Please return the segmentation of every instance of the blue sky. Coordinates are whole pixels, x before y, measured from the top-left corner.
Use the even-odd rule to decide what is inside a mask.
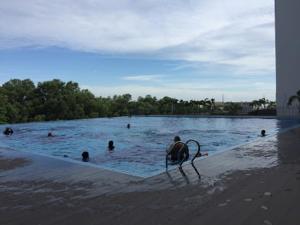
[[[274,5],[273,0],[226,0],[115,0],[51,0],[12,0],[0,2],[0,84],[12,78],[29,78],[36,82],[58,78],[65,81],[73,80],[79,83],[81,87],[90,89],[95,95],[106,96],[116,94],[131,93],[134,97],[149,94],[159,97],[168,96],[185,99],[201,99],[207,97],[221,100],[223,94],[228,101],[247,101],[263,97],[275,100],[275,62]]]

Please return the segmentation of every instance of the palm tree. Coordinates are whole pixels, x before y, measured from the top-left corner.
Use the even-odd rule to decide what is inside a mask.
[[[266,108],[266,104],[267,104],[270,102],[264,98],[262,98],[258,100],[259,108],[263,107],[261,108],[265,109]]]
[[[276,109],[276,102],[274,101],[270,101],[267,108],[270,109]]]
[[[206,98],[202,101],[204,101],[204,107],[207,109],[211,110],[212,103],[211,102],[208,98]]]
[[[294,95],[289,98],[288,105],[292,105],[292,104],[296,99],[300,104],[300,89],[297,93],[297,95]]]
[[[253,109],[254,110],[258,110],[259,108],[260,103],[259,102],[258,100],[253,100],[250,104],[250,105]]]
[[[213,97],[211,100],[211,111],[213,111],[214,110],[216,106],[215,103],[215,99]]]
[[[296,95],[291,96],[289,99],[288,104],[289,106],[293,104],[292,103],[295,101],[298,101],[300,104],[300,89],[296,94]],[[298,110],[300,114],[300,105],[299,103]]]

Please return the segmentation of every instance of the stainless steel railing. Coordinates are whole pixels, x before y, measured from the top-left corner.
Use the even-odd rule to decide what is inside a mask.
[[[182,164],[189,159],[189,150],[188,145],[192,143],[195,143],[197,147],[197,148],[196,152],[191,161],[191,164],[193,168],[197,174],[200,180],[201,176],[194,163],[194,161],[196,158],[201,156],[200,149],[200,145],[198,141],[191,139],[185,142],[185,143],[181,141],[176,142],[168,152],[167,150],[166,159],[166,170],[168,170],[169,161],[170,162],[172,162],[172,164],[176,164],[180,165],[178,167],[181,172],[185,175],[185,174],[182,168]],[[176,146],[180,144],[181,146],[177,153],[177,160],[175,161],[171,161],[170,156],[172,154],[172,150],[176,149]],[[182,158],[180,157],[183,156]]]

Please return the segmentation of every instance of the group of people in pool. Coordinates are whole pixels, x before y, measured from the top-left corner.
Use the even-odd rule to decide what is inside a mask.
[[[89,156],[89,152],[88,151],[84,151],[83,153],[82,151],[82,161],[84,162],[88,162],[90,158]],[[113,140],[110,140],[108,143],[107,150],[110,152],[114,150],[115,148]],[[129,124],[126,125],[127,129],[130,129],[131,127],[131,125]]]
[[[189,151],[188,146],[184,144],[181,140],[179,136],[175,136],[173,142],[169,147],[167,151],[167,152],[170,156],[170,160],[173,161],[180,161],[184,159],[188,159],[189,157]],[[3,132],[3,134],[7,136],[11,136],[14,132],[12,128],[8,127],[6,127]],[[89,152],[85,150],[82,154],[82,161],[87,162],[89,161]],[[112,151],[115,149],[114,142],[110,140],[107,147],[108,151]],[[261,130],[261,136],[264,137],[266,136],[266,132],[265,130]],[[50,137],[54,137],[54,135],[50,131],[47,136]],[[200,156],[208,155],[208,153],[203,153],[205,154],[199,153],[201,154],[196,157],[202,157]],[[131,125],[127,124],[126,128],[130,129]]]
[[[82,161],[84,162],[88,162],[90,158],[89,157],[89,153],[88,151],[84,151],[83,153],[82,151]],[[109,151],[113,151],[115,148],[114,143],[111,139],[108,143],[107,150]]]
[[[11,136],[14,132],[12,128],[8,127],[6,127],[3,132],[3,134],[7,136]],[[89,161],[89,153],[86,151],[85,150],[82,154],[82,161],[86,162]],[[108,151],[113,151],[115,149],[114,142],[111,140],[110,140],[107,147]],[[52,132],[48,132],[47,137],[54,137],[54,134]],[[126,128],[130,129],[131,125],[129,124],[127,124]],[[64,155],[64,157],[67,157],[67,155]]]
[[[186,159],[186,161],[189,157],[189,150],[187,145],[182,142],[179,136],[175,136],[173,142],[167,150],[168,151],[166,151],[169,156],[169,160],[174,161],[172,162],[180,161]],[[199,152],[199,156],[198,154],[197,157],[206,156],[208,156],[208,153],[203,153]],[[265,137],[266,136],[266,132],[265,130],[261,130],[261,137]]]

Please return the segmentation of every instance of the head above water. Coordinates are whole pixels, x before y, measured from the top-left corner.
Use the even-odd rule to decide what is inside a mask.
[[[174,142],[182,141],[181,140],[179,136],[175,136],[174,138]]]
[[[8,135],[12,135],[13,133],[13,132],[12,128],[8,127],[7,126],[3,132],[3,134]]]
[[[82,161],[87,162],[89,161],[89,153],[86,151],[85,150],[82,154]]]
[[[266,135],[266,131],[265,130],[261,130],[261,136],[265,136]]]
[[[50,131],[48,134],[48,137],[53,137],[53,135]]]
[[[113,150],[115,147],[114,148],[114,143],[111,139],[108,143],[108,148],[109,150]]]

